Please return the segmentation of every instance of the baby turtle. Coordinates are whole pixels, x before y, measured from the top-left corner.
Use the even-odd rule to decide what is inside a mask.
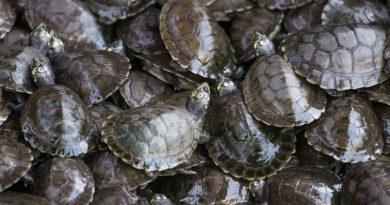
[[[280,10],[293,9],[304,5],[312,1],[313,0],[256,0],[260,7],[262,8],[266,8],[272,10]]]
[[[109,116],[115,113],[122,111],[119,107],[108,101],[105,101],[96,105],[91,106],[89,109],[92,115],[94,121],[99,131],[101,129],[103,125],[103,121]]]
[[[136,193],[130,192],[125,189],[124,188],[119,186],[114,186],[116,187],[110,187],[99,190],[95,193],[93,200],[90,205],[106,205],[110,204],[121,205],[149,205],[149,204],[146,198],[136,195]]]
[[[379,104],[375,104],[377,105],[373,106],[374,110],[376,113],[380,123],[383,137],[383,153],[386,154],[390,154],[390,107],[385,105]]]
[[[212,138],[206,145],[208,151],[215,164],[219,166],[224,172],[229,173],[235,177],[250,180],[257,178],[264,178],[273,174],[284,167],[285,164],[289,161],[291,156],[295,151],[295,135],[290,132],[283,133],[279,130],[264,126],[255,120],[248,111],[240,91],[236,89],[234,83],[230,80],[226,78],[220,78],[217,83],[217,90],[222,99],[213,103],[207,116],[206,126]]]
[[[54,157],[46,160],[35,169],[33,173],[33,178],[35,182],[32,188],[32,193],[47,199],[53,204],[83,205],[88,205],[92,200],[95,188],[94,185],[95,185],[93,175],[86,164],[81,159],[75,158],[66,158]]]
[[[216,79],[218,75],[222,74],[230,77],[235,74],[237,68],[233,49],[225,32],[208,13],[206,8],[203,4],[196,0],[182,0],[180,1],[170,0],[163,6],[160,17],[160,26],[161,36],[172,58],[182,67],[193,73],[206,78]]]
[[[244,11],[249,10],[254,7],[254,2],[250,0],[216,0],[216,1],[207,7],[207,8],[211,13],[215,20],[220,21],[230,21],[233,16],[238,13]]]
[[[0,43],[0,54],[1,56],[5,56],[14,50],[20,50],[24,47],[29,45],[28,38],[29,34],[30,34],[29,30],[17,26],[13,26],[11,30],[8,33],[2,40]]]
[[[7,191],[5,192],[0,193],[0,199],[1,205],[51,205],[51,203],[44,198],[29,194],[24,193],[20,193],[16,192]]]
[[[3,39],[8,32],[10,31],[14,24],[16,20],[16,13],[13,7],[12,6],[12,0],[4,0],[0,1],[0,39]]]
[[[296,73],[306,78],[308,82],[319,85],[324,89],[347,90],[373,86],[385,81],[388,78],[383,71],[385,65],[384,58],[386,32],[381,28],[375,25],[359,24],[347,24],[343,25],[330,25],[316,26],[290,34],[282,41],[282,50],[286,61],[291,64]]]
[[[180,107],[167,104],[141,107],[124,111],[110,116],[103,124],[102,135],[103,139],[113,153],[127,163],[138,169],[143,169],[148,172],[155,171],[161,171],[173,168],[177,166],[190,157],[197,145],[200,131],[199,129],[201,120],[206,113],[210,99],[210,90],[207,82],[196,88],[188,98],[187,103],[185,108]]]
[[[365,97],[371,101],[378,102],[388,105],[390,105],[390,82],[389,80],[385,81],[385,82],[375,86],[368,88],[363,89],[359,89],[358,91],[361,95]]]
[[[336,159],[346,163],[348,162],[353,163],[361,162],[375,159],[382,153],[383,147],[383,140],[380,125],[376,115],[368,103],[363,98],[351,96],[334,100],[330,102],[324,114],[310,127],[305,131],[305,135],[309,144],[319,151]]]
[[[174,205],[174,203],[164,195],[162,194],[155,194],[150,201],[150,204],[153,205]]]
[[[255,51],[265,56],[257,58],[246,75],[243,84],[243,95],[249,111],[256,119],[265,123],[265,124],[280,127],[290,127],[308,124],[317,119],[325,110],[327,100],[324,94],[299,78],[294,72],[288,63],[280,55],[276,54],[273,43],[264,34],[255,33]]]

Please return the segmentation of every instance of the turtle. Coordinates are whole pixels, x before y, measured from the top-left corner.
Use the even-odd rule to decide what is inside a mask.
[[[47,24],[41,23],[35,28],[34,29],[29,36],[28,40],[29,42],[29,46],[31,46],[37,49],[46,55],[46,54],[50,40],[51,40],[51,35],[46,25]]]
[[[283,13],[279,11],[272,11],[262,8],[254,8],[252,9],[241,13],[237,15],[233,18],[231,26],[228,33],[231,40],[236,53],[237,58],[239,62],[245,62],[251,60],[256,57],[253,47],[253,35],[255,31],[266,34],[272,40],[280,30],[283,19]]]
[[[150,202],[151,205],[174,205],[174,203],[164,195],[162,194],[155,194],[152,198]]]
[[[6,191],[1,193],[0,194],[0,199],[1,205],[46,205],[50,205],[51,203],[49,201],[42,197],[35,196],[30,194],[14,192],[10,191]]]
[[[97,190],[91,203],[91,205],[105,205],[109,204],[122,205],[149,205],[148,201],[146,198],[138,196],[136,193],[130,192],[125,189],[125,188],[119,186],[116,186],[112,187],[108,187],[103,189]]]
[[[249,111],[256,119],[268,125],[279,127],[288,127],[301,126],[312,122],[320,117],[325,110],[327,100],[324,94],[319,90],[310,85],[296,76],[290,65],[284,60],[282,56],[275,54],[275,48],[271,40],[263,34],[256,32],[254,39],[254,46],[257,53],[262,56],[256,59],[247,73],[243,82],[243,95]]]
[[[222,77],[218,80],[216,88],[221,98],[218,102],[213,102],[207,115],[206,120],[208,131],[212,139],[206,145],[209,155],[217,166],[219,166],[225,173],[229,173],[237,178],[242,178],[247,180],[260,179],[270,176],[281,170],[290,159],[295,150],[295,144],[296,138],[294,133],[288,131],[284,132],[277,129],[273,129],[262,124],[256,121],[249,112],[245,104],[241,93],[230,79]]]
[[[382,153],[383,147],[383,141],[380,124],[378,119],[371,107],[369,103],[362,98],[357,96],[348,96],[343,98],[339,98],[331,101],[328,105],[324,114],[305,131],[305,136],[309,145],[310,145],[315,149],[340,161],[346,163],[356,163],[375,159]]]
[[[15,23],[16,19],[16,12],[14,8],[12,6],[12,0],[4,0],[0,2],[0,39],[3,39],[6,35],[11,29]]]
[[[354,24],[330,25],[321,25],[315,26],[290,34],[283,40],[281,48],[284,55],[284,59],[291,65],[297,74],[305,78],[309,82],[318,85],[323,89],[331,89],[341,91],[373,86],[383,82],[388,78],[384,72],[384,68],[385,64],[383,54],[385,50],[386,31],[376,25],[360,24]]]
[[[4,102],[3,91],[1,87],[0,88],[0,126],[6,121],[11,112],[11,109],[7,107],[5,101]]]
[[[25,15],[28,23],[31,29],[35,28],[41,23],[45,23],[49,28],[54,30],[59,35],[60,39],[64,41],[66,48],[73,49],[104,49],[106,46],[100,26],[97,23],[94,16],[82,2],[78,0],[29,0],[25,2]]]
[[[223,0],[216,0],[216,1],[211,4],[211,5],[207,6],[207,8],[211,13],[215,20],[220,21],[230,21],[232,17],[241,12],[252,9],[254,6],[254,2],[250,0],[227,0],[229,1]]]
[[[200,2],[196,0],[184,0],[180,1],[170,0],[163,6],[160,16],[160,21],[159,25],[162,39],[172,58],[183,68],[193,73],[206,78],[216,79],[218,75],[225,75],[229,77],[235,76],[237,71],[236,60],[234,54],[234,50],[225,32],[209,14],[206,7]]]
[[[341,182],[340,178],[330,171],[326,169],[320,169],[322,168],[307,166],[309,167],[295,167],[283,170],[268,179],[265,186],[263,195],[265,196],[268,205],[291,204],[318,204],[337,205],[339,201],[339,196],[342,183]]]
[[[0,143],[0,192],[4,191],[18,181],[25,175],[32,165],[33,156],[32,156],[30,148],[29,148],[22,143],[10,137],[7,137],[7,135],[1,134]]]
[[[119,90],[120,90],[121,95],[129,107],[132,108],[140,107],[146,104],[149,100],[155,96],[173,94],[173,89],[169,85],[150,75],[141,71],[132,71],[130,74],[129,79],[126,83],[121,86]]]
[[[388,105],[390,105],[390,81],[385,81],[385,82],[375,86],[369,88],[359,89],[357,90],[359,94],[371,101],[378,102]]]
[[[191,156],[197,145],[199,139],[200,127],[202,119],[206,112],[209,105],[210,97],[210,89],[207,83],[203,83],[189,95],[185,108],[166,104],[146,106],[127,110],[110,116],[104,121],[101,133],[104,141],[112,152],[119,157],[125,162],[131,165],[135,168],[145,170],[146,172],[161,171],[174,168],[183,162]]]
[[[8,33],[2,40],[0,43],[0,56],[4,56],[8,54],[14,50],[20,50],[24,47],[29,45],[28,38],[28,37],[30,33],[27,29],[21,27],[15,26],[13,26],[11,30]]]
[[[141,170],[135,169],[122,161],[112,153],[108,151],[100,151],[95,153],[86,161],[88,165],[94,176],[96,189],[99,190],[111,187],[118,186],[125,188],[128,192],[144,186],[156,179],[159,173],[151,173],[147,174]]]
[[[390,26],[390,16],[386,7],[385,4],[378,0],[364,1],[366,0],[329,0],[323,9],[321,17],[321,22],[323,25],[330,24],[344,24],[351,23],[374,24],[379,24],[385,26]]]
[[[386,105],[380,104],[376,104],[378,105],[373,106],[375,113],[376,113],[380,123],[383,137],[383,154],[390,154],[390,108]]]
[[[94,121],[96,125],[98,130],[101,130],[103,123],[106,118],[112,114],[122,111],[123,110],[114,104],[108,101],[104,101],[100,103],[92,106],[89,109],[92,115]]]
[[[258,4],[261,8],[266,8],[270,10],[281,10],[292,9],[303,6],[304,5],[311,2],[313,0],[256,0]]]
[[[108,24],[112,24],[121,19],[125,19],[130,16],[134,16],[141,12],[151,5],[156,1],[152,0],[108,0],[110,1],[104,0],[85,0],[86,3],[91,11],[97,14],[101,23]]]
[[[75,158],[69,158],[53,157],[46,160],[35,169],[33,173],[33,178],[35,182],[32,187],[32,193],[38,196],[44,197],[53,204],[85,205],[89,204],[92,200],[95,189],[94,184],[95,186],[93,175],[86,164],[81,159]]]

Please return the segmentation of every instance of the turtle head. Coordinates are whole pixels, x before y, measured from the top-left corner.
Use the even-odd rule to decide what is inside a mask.
[[[151,205],[169,205],[173,204],[165,195],[161,194],[155,194],[152,198],[150,202]]]
[[[210,89],[209,84],[205,82],[200,85],[192,91],[191,95],[188,97],[186,105],[187,110],[191,112],[193,114],[198,117],[202,117],[205,115],[210,103]]]
[[[255,32],[254,34],[253,41],[253,46],[257,56],[268,56],[276,53],[274,43],[265,35],[259,32]]]
[[[233,92],[237,90],[236,86],[232,80],[224,76],[220,76],[219,78],[218,76],[216,87],[217,91],[220,96],[224,96],[225,95]]]
[[[33,79],[35,84],[39,87],[55,84],[55,79],[54,74],[50,65],[46,63],[42,60],[34,58],[32,63],[32,67],[31,70]]]
[[[49,34],[47,26],[43,23],[41,23],[32,31],[29,37],[29,44],[34,47],[41,51],[46,49],[49,41],[50,39],[50,34]]]
[[[64,45],[62,40],[57,36],[53,30],[51,30],[50,33],[51,38],[50,39],[48,43],[48,49],[47,54],[48,56],[51,60],[60,55],[64,52]]]

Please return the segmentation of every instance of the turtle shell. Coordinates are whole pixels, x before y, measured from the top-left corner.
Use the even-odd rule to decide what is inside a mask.
[[[120,88],[120,92],[125,101],[130,108],[134,108],[139,107],[144,105],[151,99],[155,96],[162,95],[172,94],[173,92],[172,88],[167,84],[152,76],[148,74],[144,73],[140,71],[132,71],[127,82]]]
[[[30,149],[20,142],[19,142],[14,139],[7,137],[2,136],[0,139],[0,192],[6,189],[11,186],[24,176],[30,168],[32,164],[33,157]]]
[[[241,12],[248,10],[254,7],[254,2],[250,0],[217,0],[206,8],[208,8],[214,18],[218,21],[230,21],[232,17],[233,16],[238,13]]]
[[[194,170],[193,172],[193,168],[202,166],[207,163],[209,162],[209,158],[202,153],[201,153],[200,149],[196,149],[189,159],[188,159],[184,162],[173,169],[166,170],[161,172],[159,172],[159,176],[174,176],[178,174],[185,175],[193,175],[197,174]]]
[[[243,85],[244,85],[243,91],[245,100],[249,111],[256,119],[261,121],[268,125],[280,127],[290,127],[308,124],[317,119],[325,110],[327,100],[324,94],[302,80],[296,76],[294,72],[284,59],[279,55],[273,55],[265,57],[259,58],[255,61],[246,75]]]
[[[54,30],[65,44],[65,47],[75,49],[79,48],[86,49],[88,48],[93,49],[104,49],[106,46],[101,30],[93,15],[81,1],[77,0],[29,0],[25,2],[25,15],[31,29],[36,28],[41,23],[46,24],[49,28]]]
[[[215,164],[219,166],[224,172],[229,173],[237,178],[243,178],[248,180],[252,180],[256,178],[264,178],[273,174],[283,168],[295,151],[295,135],[292,133],[284,133],[279,130],[264,126],[255,120],[248,111],[240,93],[235,93],[223,97],[222,101],[218,103],[214,103],[210,108],[206,122],[208,131],[213,138],[206,145],[208,151]]]
[[[266,8],[272,10],[280,10],[293,9],[304,5],[312,1],[313,0],[256,0],[258,4],[261,8]]]
[[[206,6],[208,6],[215,2],[217,0],[198,0]],[[155,0],[161,5],[165,4],[168,0]]]
[[[229,36],[232,42],[232,44],[236,52],[236,55],[239,61],[239,62],[248,61],[255,57],[255,52],[253,48],[253,35],[255,31],[260,32],[266,35],[272,39],[279,32],[283,18],[283,13],[279,11],[271,11],[266,9],[260,8],[254,8],[250,10],[243,12],[239,14],[233,19],[232,24],[229,30]]]
[[[372,161],[358,164],[349,171],[343,180],[343,184],[341,192],[341,204],[347,205],[348,204],[387,204],[390,200],[390,165],[389,161],[379,160],[381,161]]]
[[[117,113],[123,110],[114,104],[107,101],[105,101],[96,105],[91,106],[89,109],[92,115],[94,121],[99,131],[102,128],[104,120],[109,116],[115,113]]]
[[[341,24],[352,23],[373,24],[390,25],[390,17],[387,9],[384,3],[378,0],[372,0],[368,1],[364,0],[329,0],[325,6],[322,13],[321,20],[323,25],[328,24]]]
[[[267,198],[268,205],[293,204],[338,204],[339,198],[339,191],[341,188],[341,180],[329,170],[312,167],[299,167],[297,168],[291,168],[283,170],[270,178],[267,181],[265,188],[265,195]]]
[[[5,103],[0,101],[0,125],[2,125],[7,119],[11,112],[11,111],[5,104]]]
[[[36,168],[33,173],[33,178],[36,183],[33,184],[32,193],[46,198],[52,203],[57,204],[80,205],[88,205],[92,200],[95,188],[94,185],[95,185],[93,175],[86,164],[81,159],[75,158],[67,158],[53,157],[45,161]]]
[[[42,197],[35,196],[30,194],[7,191],[5,192],[0,193],[0,199],[1,205],[51,205],[51,203],[44,198]]]
[[[321,24],[321,15],[326,2],[325,0],[317,0],[307,4],[301,7],[291,10],[287,11],[284,20],[284,26],[288,32],[296,32],[296,31],[316,25]]]
[[[87,162],[94,176],[96,189],[98,190],[111,187],[118,186],[124,187],[128,191],[134,190],[149,183],[157,178],[157,174],[147,175],[144,171],[135,169],[122,161],[117,157],[108,151],[101,151],[94,154]]]
[[[65,54],[56,59],[53,65],[57,83],[65,85],[78,94],[87,106],[90,106],[98,103],[104,100],[113,94],[128,78],[130,72],[131,66],[127,57],[113,52],[105,51],[82,51],[80,52],[73,52]]]
[[[234,51],[226,34],[216,21],[212,19],[204,5],[196,0],[189,0],[175,1],[171,0],[164,4],[160,17],[160,28],[161,36],[172,58],[182,67],[193,73],[206,78],[216,79],[218,75],[222,74],[230,77],[236,70],[236,60],[234,55]]]
[[[18,27],[19,26],[13,26],[12,28],[0,43],[0,54],[1,56],[5,56],[7,55],[14,50],[21,50],[23,47],[28,46],[29,42],[28,41],[29,32],[27,29]]]
[[[288,35],[282,44],[282,50],[284,53],[284,57],[293,67],[296,73],[304,77],[311,83],[319,85],[324,89],[348,90],[366,87],[370,87],[385,81],[388,77],[384,74],[383,69],[385,64],[383,55],[385,46],[386,32],[382,29],[374,25],[356,24],[347,24],[345,25],[332,25],[316,26],[306,29],[301,30],[293,34]]]
[[[327,107],[325,112],[318,121],[305,131],[305,135],[309,144],[319,151],[334,158],[343,162],[348,162],[355,163],[374,159],[382,153],[383,147],[383,142],[380,124],[374,112],[368,103],[363,98],[357,97],[346,97],[331,101]]]
[[[150,204],[153,205],[174,205],[174,203],[164,195],[162,194],[155,194],[150,201]]]
[[[373,106],[379,120],[381,127],[383,138],[383,153],[386,154],[390,154],[390,107],[385,105],[378,105],[380,104]]]
[[[149,204],[146,198],[141,197],[132,192],[128,192],[127,190],[122,187],[116,186],[112,187],[110,187],[99,190],[95,193],[93,200],[91,204],[92,205],[105,205],[109,204],[122,205],[149,205]]]
[[[383,83],[379,84],[379,85],[364,89],[359,89],[358,92],[371,101],[378,102],[388,105],[390,105],[390,81],[388,80]]]
[[[14,24],[16,20],[16,13],[13,7],[12,6],[12,0],[2,0],[4,1],[0,1],[0,39],[3,39],[8,32],[10,31]]]
[[[94,129],[92,117],[88,109],[78,96],[71,90],[65,86],[54,85],[40,89],[30,96],[26,106],[22,113],[21,121],[21,125],[25,138],[33,148],[39,149],[41,152],[59,156],[77,156],[85,153],[92,149],[96,143],[96,139],[92,134]]]

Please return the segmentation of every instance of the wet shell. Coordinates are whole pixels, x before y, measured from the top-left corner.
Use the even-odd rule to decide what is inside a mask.
[[[262,8],[266,8],[272,10],[276,9],[277,10],[283,10],[296,8],[304,5],[312,1],[313,0],[256,0],[260,7]]]
[[[194,73],[206,78],[216,79],[219,74],[230,76],[236,71],[234,51],[227,36],[224,31],[208,13],[206,8],[199,2],[195,0],[183,0],[181,1],[168,1],[163,7],[160,17],[160,29],[162,38],[172,58],[182,67]]]
[[[2,0],[4,1],[0,1],[0,39],[3,39],[8,32],[10,31],[14,24],[16,19],[16,13],[13,7],[12,6],[12,0]]]
[[[348,90],[374,86],[386,80],[387,76],[384,74],[383,69],[385,64],[383,54],[386,35],[385,31],[374,25],[351,24],[345,25],[333,25],[317,26],[302,30],[288,36],[282,43],[282,50],[284,53],[285,60],[291,63],[296,73],[306,78],[311,83],[319,85],[324,89]]]
[[[22,113],[21,121],[21,125],[25,138],[33,148],[39,149],[41,152],[59,156],[77,156],[85,153],[92,149],[96,143],[96,139],[92,134],[94,126],[92,117],[89,111],[85,105],[77,95],[67,87],[58,85],[54,85],[40,89],[30,96],[26,106]]]
[[[136,195],[135,193],[126,191],[123,187],[115,186],[116,187],[111,187],[99,190],[95,193],[93,200],[91,204],[92,205],[106,205],[110,204],[121,205],[149,205],[149,204],[146,198],[142,198]]]
[[[293,32],[316,25],[321,24],[321,15],[326,2],[325,0],[317,0],[307,4],[301,7],[291,10],[287,11],[284,20],[284,26],[288,32]]]
[[[381,127],[383,138],[383,153],[386,154],[390,154],[390,107],[385,105],[379,105],[379,104],[374,106],[374,110],[376,113],[378,117]]]
[[[290,127],[308,124],[318,118],[325,110],[327,100],[323,93],[315,89],[297,77],[292,69],[283,59],[280,55],[271,55],[273,56],[259,58],[255,61],[246,75],[243,85],[244,85],[243,93],[249,112],[253,114],[256,119],[261,121],[268,125],[280,127]]]
[[[381,130],[379,122],[374,112],[366,101],[359,97],[346,97],[331,101],[327,107],[325,112],[318,121],[305,131],[305,135],[309,144],[319,151],[343,162],[348,162],[355,163],[375,159],[382,153],[383,147],[383,142]]]
[[[206,8],[208,8],[214,18],[218,21],[228,21],[236,14],[250,9],[254,7],[254,3],[250,0],[217,0]]]
[[[36,196],[29,194],[15,192],[7,191],[6,192],[0,193],[0,199],[1,205],[50,205],[51,203],[44,198]]]
[[[105,51],[85,51],[83,52],[73,52],[65,54],[56,59],[53,65],[57,83],[65,85],[78,94],[87,106],[90,106],[98,103],[104,100],[113,94],[127,79],[130,72],[131,66],[127,57],[113,52]]]
[[[78,48],[85,49],[89,48],[92,49],[104,49],[106,46],[101,30],[91,12],[78,0],[27,0],[25,7],[25,15],[31,29],[36,28],[41,23],[45,23],[49,28],[54,30],[65,43],[65,47],[74,49]]]

